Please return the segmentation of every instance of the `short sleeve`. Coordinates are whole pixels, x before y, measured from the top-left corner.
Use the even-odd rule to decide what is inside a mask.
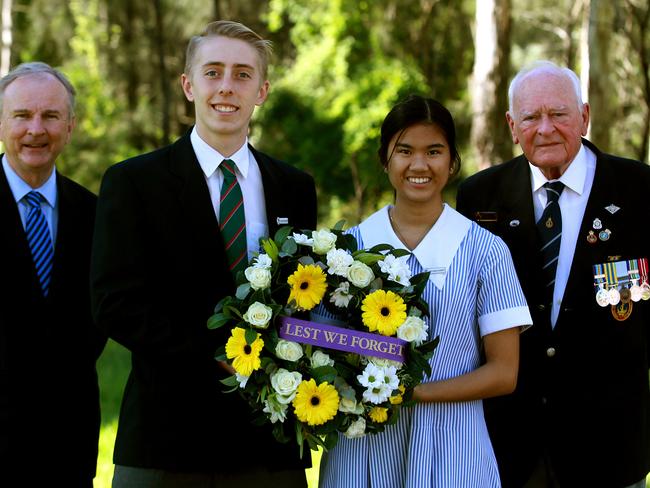
[[[519,282],[509,250],[501,238],[494,235],[479,271],[477,310],[479,328],[481,337],[489,334],[510,328],[522,326],[526,330],[532,323],[532,318]]]

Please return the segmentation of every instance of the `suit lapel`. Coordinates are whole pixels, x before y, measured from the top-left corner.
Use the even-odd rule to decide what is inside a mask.
[[[253,154],[258,164],[262,178],[264,193],[267,221],[269,228],[269,236],[273,236],[279,227],[286,224],[293,225],[293,222],[284,222],[282,219],[287,216],[286,212],[282,215],[283,208],[281,204],[284,200],[283,195],[280,194],[281,189],[286,189],[286,183],[279,180],[277,173],[273,169],[273,161],[267,156],[259,152],[249,145],[249,148]]]
[[[169,197],[178,199],[184,217],[187,221],[195,239],[197,252],[206,257],[205,263],[210,276],[220,276],[225,262],[225,253],[217,219],[214,212],[208,187],[191,144],[189,132],[174,144],[170,153],[169,170],[178,182],[178,193]],[[217,256],[222,259],[210,259],[211,256]],[[230,276],[230,272],[225,274]]]

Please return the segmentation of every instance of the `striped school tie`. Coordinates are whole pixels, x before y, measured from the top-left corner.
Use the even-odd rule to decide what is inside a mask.
[[[558,259],[559,255],[562,231],[562,223],[561,212],[558,201],[565,186],[560,180],[553,182],[548,182],[544,184],[547,196],[547,203],[541,217],[537,223],[537,227],[539,232],[541,245],[542,267],[546,293],[548,301],[552,301]]]
[[[36,271],[44,297],[48,295],[52,269],[54,252],[50,231],[44,214],[41,208],[41,202],[45,200],[39,192],[31,191],[24,198],[29,206],[29,210],[26,221],[26,234]]]
[[[238,271],[243,270],[248,266],[244,207],[242,192],[235,173],[235,166],[233,161],[226,159],[219,165],[224,177],[221,189],[219,219],[221,232],[225,247],[227,260],[230,270],[235,276]]]

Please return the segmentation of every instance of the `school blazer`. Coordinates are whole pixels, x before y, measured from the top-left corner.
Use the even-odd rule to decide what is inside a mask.
[[[124,392],[114,454],[115,464],[178,471],[241,471],[258,465],[273,469],[305,469],[294,443],[277,444],[267,427],[252,426],[250,410],[237,393],[223,393],[225,387],[218,381],[227,375],[218,368],[214,356],[217,346],[225,343],[227,331],[208,331],[206,324],[216,305],[225,295],[234,294],[235,286],[227,265],[221,237],[206,182],[193,150],[189,133],[169,146],[110,167],[103,178],[98,205],[95,243],[92,260],[92,293],[94,314],[98,324],[108,335],[131,351],[131,370]],[[270,236],[285,222],[297,228],[314,228],[316,223],[316,195],[313,179],[307,174],[251,148],[261,170]]]
[[[521,486],[530,475],[544,445],[549,451],[562,486],[581,486],[587,474],[593,486],[622,487],[642,479],[650,469],[650,394],[648,373],[650,365],[650,300],[633,303],[633,311],[625,321],[616,321],[609,307],[600,307],[595,300],[593,264],[650,257],[647,195],[650,190],[650,167],[635,161],[604,154],[588,141],[582,143],[594,152],[597,158],[595,177],[579,233],[569,278],[555,328],[550,325],[549,307],[544,304],[539,245],[535,224],[528,162],[523,155],[470,177],[458,188],[457,209],[504,239],[511,251],[517,274],[530,307],[534,326],[522,334],[519,377],[516,391],[510,395],[485,402],[486,415],[504,486]],[[611,231],[609,240],[587,241],[595,219],[600,219],[603,228]]]

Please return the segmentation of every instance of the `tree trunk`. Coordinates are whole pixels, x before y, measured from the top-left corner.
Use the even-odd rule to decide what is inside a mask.
[[[0,55],[0,76],[5,76],[9,71],[11,64],[12,32],[12,0],[2,0],[2,49]]]
[[[512,158],[512,147],[510,134],[505,118],[507,107],[507,93],[510,70],[510,50],[511,6],[510,0],[476,0],[476,11],[475,57],[471,85],[473,119],[472,120],[471,142],[475,151],[479,170]]]
[[[609,59],[611,34],[613,27],[612,20],[614,16],[613,5],[609,0],[590,0],[588,12],[589,17],[588,40],[589,61],[588,96],[592,115],[589,137],[600,149],[606,152],[611,150],[610,126],[616,102],[613,98],[614,91],[611,82],[610,72],[612,64]]]
[[[164,16],[162,0],[154,0],[153,4],[155,12],[155,31],[156,45],[159,67],[159,76],[161,95],[161,112],[162,144],[165,145],[169,144],[171,140],[170,127],[170,109],[172,102],[168,77],[168,71],[166,66],[165,53]]]

